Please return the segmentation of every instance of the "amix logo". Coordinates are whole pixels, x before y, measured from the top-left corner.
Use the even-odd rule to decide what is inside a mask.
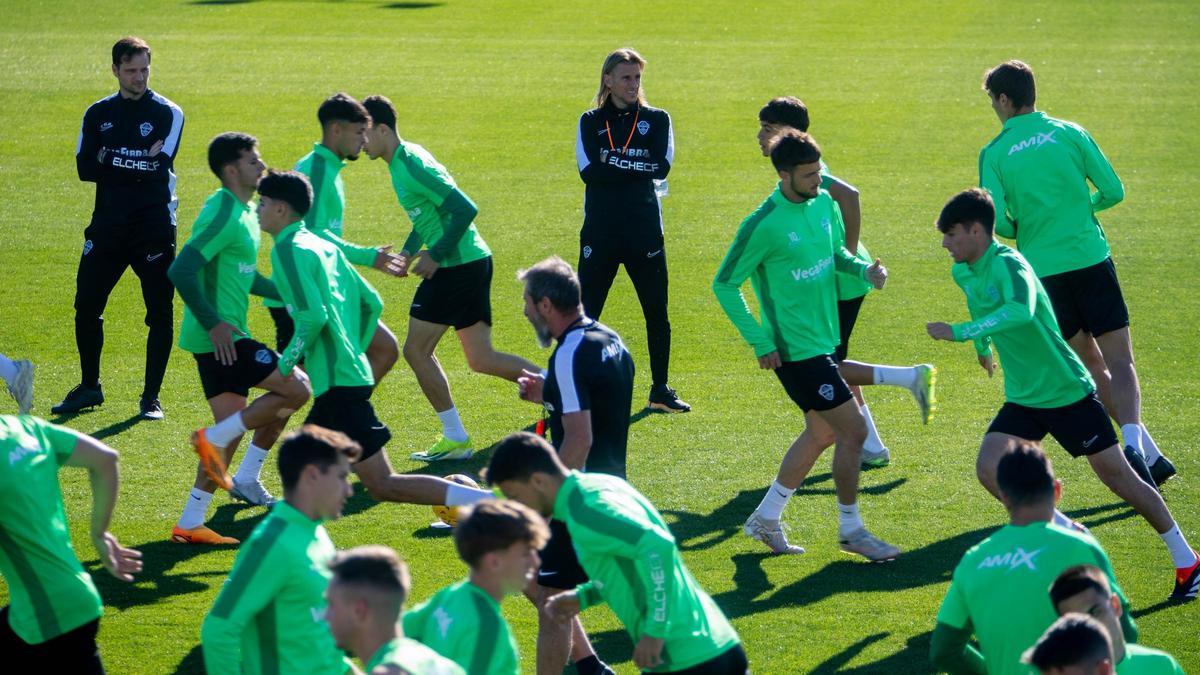
[[[1035,558],[1043,549],[1038,549],[1028,552],[1019,546],[1015,550],[1000,555],[990,556],[981,561],[976,569],[984,569],[1008,567],[1008,572],[1024,567],[1036,572]]]
[[[1037,148],[1046,143],[1057,144],[1057,142],[1053,137],[1057,130],[1054,130],[1047,133],[1039,133],[1011,146],[1008,156],[1029,148]]]
[[[8,457],[11,466],[13,466],[27,456],[35,454],[39,452],[40,448],[22,445],[18,445],[15,449],[11,450]]]

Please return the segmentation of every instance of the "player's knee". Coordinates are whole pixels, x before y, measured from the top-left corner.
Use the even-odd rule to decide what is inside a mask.
[[[490,374],[493,369],[493,362],[495,353],[491,348],[467,351],[465,354],[468,366],[473,372],[484,374]]]
[[[833,431],[829,429],[824,429],[826,430],[814,432],[815,441],[818,443],[821,448],[827,448],[834,445],[837,441],[837,437]],[[865,441],[866,436],[864,433],[863,437],[863,441]]]
[[[407,363],[411,365],[415,365],[428,359],[429,355],[425,349],[410,341],[406,341],[403,346],[402,353]]]
[[[369,349],[371,360],[389,367],[395,364],[400,355],[400,350],[399,345],[395,338],[391,336],[386,336],[386,339],[377,340],[372,342]]]
[[[360,480],[370,497],[378,502],[387,501],[388,490],[387,489],[387,477],[364,473],[360,475]]]

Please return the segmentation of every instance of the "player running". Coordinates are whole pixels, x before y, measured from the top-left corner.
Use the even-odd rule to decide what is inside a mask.
[[[254,136],[231,132],[218,135],[209,143],[208,162],[222,186],[207,199],[193,226],[192,234],[167,273],[186,305],[178,345],[193,355],[215,425],[196,431],[192,443],[219,449],[222,467],[227,466],[247,430],[255,432],[238,469],[232,478],[212,467],[198,466],[195,481],[182,513],[171,534],[172,542],[203,544],[238,544],[237,539],[221,536],[203,524],[217,485],[238,499],[254,505],[271,506],[275,501],[260,481],[261,467],[292,413],[303,407],[310,394],[306,375],[298,369],[286,378],[277,368],[278,354],[250,337],[247,321],[250,294],[279,299],[275,285],[257,271],[260,230],[252,198],[264,168]],[[267,390],[247,407],[247,397],[251,388]],[[208,470],[218,474],[219,482],[208,478]],[[201,452],[201,461],[211,457]]]
[[[410,273],[422,279],[413,297],[403,353],[424,394],[442,423],[442,436],[426,451],[412,454],[413,460],[432,461],[469,458],[475,450],[452,398],[447,377],[434,353],[439,341],[450,327],[455,330],[471,370],[516,382],[524,370],[537,370],[531,362],[514,355],[494,350],[491,338],[492,316],[490,298],[493,264],[491,252],[473,223],[478,210],[473,202],[459,189],[446,169],[422,146],[402,140],[396,132],[396,112],[389,98],[371,95],[363,103],[373,122],[367,134],[366,151],[371,160],[382,158],[387,165],[396,196],[414,225],[401,250],[401,277]]]
[[[910,367],[872,366],[847,360],[849,341],[865,297],[872,288],[871,284],[852,274],[837,272],[834,276],[837,289],[837,314],[840,340],[835,351],[835,359],[842,377],[848,384],[863,417],[868,432],[863,449],[862,463],[864,467],[881,467],[890,464],[890,451],[882,442],[870,411],[863,397],[860,384],[889,384],[908,387],[919,397],[926,390],[931,391],[937,370],[928,364]],[[828,191],[840,210],[842,227],[835,231],[835,239],[859,260],[869,265],[873,260],[860,238],[861,222],[861,208],[858,189],[832,175],[822,159],[821,165],[821,188]],[[793,129],[808,133],[810,112],[800,99],[788,96],[771,99],[759,112],[760,128],[757,137],[763,156],[770,157],[770,142],[784,130]],[[934,402],[930,400],[930,411]]]
[[[12,360],[4,354],[0,354],[0,379],[4,380],[8,392],[18,404],[18,414],[24,415],[29,413],[33,405],[33,381],[35,368],[32,362],[26,359]]]
[[[981,151],[979,161],[980,185],[990,192],[996,206],[995,233],[1012,239],[1046,290],[1063,336],[1088,369],[1109,414],[1119,423],[1129,461],[1143,479],[1158,485],[1175,475],[1177,469],[1160,451],[1141,420],[1141,394],[1132,351],[1129,316],[1105,234],[1095,214],[1122,202],[1125,188],[1108,160],[1087,131],[1073,123],[1053,118],[1035,109],[1036,91],[1033,70],[1025,63],[1013,60],[998,65],[985,73],[984,88],[1004,129]]]
[[[343,434],[307,424],[286,436],[277,454],[284,499],[276,503],[239,550],[233,566],[201,628],[201,648],[207,673],[243,673],[259,675],[274,673],[342,674],[352,669],[331,636],[325,618],[325,592],[331,573],[328,567],[337,552],[322,522],[339,518],[352,492],[348,476],[362,448]]]
[[[1158,532],[1171,554],[1176,570],[1176,584],[1171,599],[1195,598],[1200,587],[1200,563],[1155,487],[1139,478],[1124,457],[1089,373],[1063,338],[1044,288],[1021,254],[993,239],[994,205],[987,192],[974,187],[951,197],[936,221],[945,247],[955,262],[951,270],[955,282],[965,293],[971,321],[953,324],[939,322],[926,324],[928,333],[934,339],[960,342],[972,339],[980,364],[991,377],[997,365],[992,351],[993,342],[1004,367],[1005,402],[985,434],[976,463],[978,479],[997,499],[1001,498],[995,469],[1001,457],[1019,442],[1039,442],[1049,433],[1074,457],[1086,456],[1094,472],[1108,488],[1130,505]],[[1057,514],[1059,524],[1070,524],[1064,515]]]
[[[877,561],[894,559],[901,551],[868,532],[859,513],[857,499],[862,447],[867,434],[865,421],[834,359],[839,340],[834,270],[851,274],[882,289],[888,273],[877,259],[871,266],[853,257],[834,237],[842,215],[829,193],[821,188],[820,148],[810,135],[787,129],[774,144],[770,156],[780,179],[777,189],[739,227],[736,238],[716,274],[712,288],[726,314],[753,349],[760,368],[773,370],[794,402],[805,412],[806,428],[785,454],[776,478],[762,502],[746,522],[743,530],[778,553],[804,553],[804,548],[789,544],[779,521],[784,507],[824,449],[835,443],[833,470],[839,513],[839,539],[842,550]],[[926,422],[931,411],[932,378],[918,378],[913,389]],[[752,316],[739,287],[750,278],[763,310],[760,323]]]
[[[465,675],[467,671],[427,646],[406,636],[401,624],[402,606],[412,588],[408,568],[395,552],[383,546],[361,546],[339,554],[331,565],[333,576],[326,591],[328,605],[325,613],[329,628],[338,646],[362,660],[369,675]],[[447,630],[458,626],[446,623]]]
[[[1061,496],[1062,484],[1054,477],[1049,460],[1038,447],[1023,443],[1008,451],[1000,460],[997,475],[1001,500],[1010,515],[1010,523],[967,551],[954,570],[952,580],[937,617],[937,623],[931,639],[931,662],[939,672],[1007,674],[1028,673],[1021,663],[1021,655],[1057,617],[1046,591],[1059,574],[1072,566],[1085,563],[1100,566],[1124,609],[1129,610],[1129,603],[1117,583],[1108,556],[1091,535],[1055,524],[1055,504]],[[1122,614],[1121,629],[1132,642],[1139,632],[1128,610]],[[979,650],[969,644],[973,634],[978,641]]]
[[[540,515],[515,500],[481,502],[465,509],[460,515],[454,532],[455,544],[459,555],[469,566],[469,577],[439,591],[427,601],[404,613],[403,624],[404,634],[430,647],[474,675],[517,675],[520,671],[516,642],[500,610],[504,596],[520,594],[528,588],[536,573],[539,563],[538,551],[544,547],[550,535],[545,522]]]
[[[325,100],[318,109],[317,116],[322,129],[322,140],[314,144],[313,150],[298,161],[294,169],[307,178],[313,190],[312,207],[304,219],[305,227],[312,233],[334,244],[355,265],[368,266],[392,275],[400,274],[399,258],[391,251],[391,245],[375,247],[357,245],[342,238],[345,201],[343,180],[340,173],[346,161],[356,161],[364,145],[370,118],[362,104],[346,94],[337,93]],[[399,356],[398,342],[388,327],[379,322],[366,351],[376,384],[391,370]],[[269,300],[264,303],[268,308],[276,327],[276,348],[280,353],[291,340],[295,327],[289,312],[277,301]]]
[[[88,470],[92,493],[91,541],[104,568],[117,579],[128,582],[142,570],[141,552],[121,546],[109,529],[119,490],[118,459],[116,451],[90,437],[31,416],[0,415],[0,455],[8,459],[0,464],[0,571],[7,585],[9,604],[0,609],[0,651],[8,668],[68,673],[100,674],[104,672],[96,641],[103,603],[90,574],[82,566],[72,546],[58,474],[61,467],[82,467]]]
[[[597,473],[582,473],[568,469],[548,441],[524,431],[507,437],[496,446],[485,477],[505,495],[565,524],[590,581],[549,598],[544,611],[552,618],[564,623],[589,607],[607,602],[634,642],[633,663],[641,670],[654,673],[676,672],[744,675],[749,672],[747,658],[736,632],[711,597],[701,588],[683,562],[674,538],[659,512],[647,499],[621,478]]]

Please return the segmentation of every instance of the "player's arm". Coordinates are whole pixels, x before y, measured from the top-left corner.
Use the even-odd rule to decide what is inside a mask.
[[[318,283],[327,283],[323,270],[312,254],[292,245],[282,249],[277,245],[273,252],[273,257],[276,262],[277,287],[283,301],[290,309],[295,326],[294,336],[280,356],[278,367],[281,374],[287,378],[302,358],[309,344],[313,343],[328,320],[328,315]]]
[[[584,124],[588,121],[597,118],[598,113],[591,115],[585,113],[581,116],[579,126],[577,130],[576,155],[577,164],[581,178],[585,184],[607,184],[622,183],[656,177],[653,172],[642,169],[620,168],[619,163],[622,156],[617,152],[613,152],[609,146],[607,132],[603,135],[599,134],[603,127]],[[643,164],[653,164],[652,160]]]
[[[588,344],[579,341],[573,348],[560,348],[555,355],[555,373],[559,386],[564,437],[559,452],[560,459],[571,469],[583,470],[593,441],[590,396],[594,370],[602,363],[601,355]]]
[[[377,329],[377,324],[383,308],[383,300],[377,290],[359,275],[355,274],[359,289],[360,305],[360,327],[359,346],[361,350],[366,351]]]
[[[333,244],[340,249],[349,261],[356,265],[373,267],[381,253],[380,248],[355,244],[344,239],[328,228],[314,229],[310,227],[310,231]]]
[[[840,210],[845,232],[845,248],[853,254],[857,252],[861,231],[861,205],[859,191],[852,185],[826,172],[823,176],[822,187],[828,191]]]
[[[868,272],[872,268],[877,267],[882,270],[883,280],[886,280],[886,270],[876,261],[875,265],[868,265],[854,256],[853,250],[849,250],[845,240],[839,242],[835,240],[833,248],[835,269],[839,272],[853,275],[875,284]],[[831,210],[834,218],[840,225],[839,230],[845,231],[845,225],[840,207],[835,201]],[[875,286],[881,289],[882,282]]]
[[[999,293],[1005,301],[1000,308],[989,314],[975,320],[951,325],[953,341],[974,340],[992,335],[1032,321],[1036,305],[1036,281],[1030,268],[1022,266],[1014,259],[1006,258],[1001,260],[1004,266],[1003,271],[997,275]]]
[[[576,410],[575,412],[565,413],[561,417],[564,430],[564,437],[559,453],[560,458],[569,469],[583,470],[593,441],[590,410]]]
[[[283,300],[274,281],[256,270],[254,279],[250,288],[250,293],[253,295],[278,301]]]
[[[673,131],[673,124],[669,114],[665,111],[661,112],[666,121],[666,125],[657,125],[650,146],[651,155],[649,161],[655,166],[650,172],[652,179],[665,179],[669,173],[674,160],[675,145]]]
[[[461,191],[445,172],[419,162],[409,164],[399,179],[406,191],[428,198],[436,207],[442,228],[442,236],[435,241],[426,242],[430,257],[439,264],[452,252],[478,214],[478,209],[474,202]],[[420,246],[420,238],[414,228],[403,248],[411,254],[416,253]]]
[[[1091,200],[1094,212],[1098,212],[1116,205],[1124,199],[1125,191],[1122,182],[1109,161],[1092,137],[1087,132],[1080,129],[1079,146],[1083,154],[1085,174],[1097,190],[1091,194]]]
[[[930,660],[936,671],[954,674],[986,675],[987,671],[983,655],[970,642],[973,630],[969,625],[965,628],[957,628],[938,621],[931,636],[930,647]]]
[[[420,251],[424,243],[422,237],[415,227],[410,232],[402,246],[401,254],[410,257]]]
[[[300,575],[299,571],[291,570],[282,556],[274,556],[268,541],[258,539],[249,548],[240,553],[212,608],[203,620],[201,628],[201,644],[205,670],[209,673],[243,673],[242,636],[249,624],[277,598],[285,580]]]
[[[987,151],[986,147],[980,154],[979,164],[980,186],[991,194],[995,210],[994,230],[997,235],[1014,240],[1017,235],[1017,223],[1010,218],[1007,209],[1004,187],[996,167],[986,156]]]
[[[157,137],[141,154],[125,156],[105,148],[101,148],[99,167],[103,182],[128,183],[149,180],[159,181],[166,180],[173,167],[173,162],[179,150],[184,122],[184,118],[181,108],[163,105],[152,119],[154,129],[153,136],[137,140],[141,142],[148,141],[152,138]]]
[[[205,296],[201,284],[199,273],[209,261],[201,251],[189,241],[182,249],[168,269],[167,275],[176,289],[180,297],[205,330],[212,330],[221,320],[216,309]]]
[[[740,288],[761,262],[765,253],[765,247],[758,243],[755,237],[755,217],[751,216],[740,226],[736,237],[714,278],[712,288],[722,309],[743,338],[753,349],[756,357],[762,357],[778,350],[777,346],[754,317]]]
[[[101,147],[99,132],[93,120],[93,106],[86,111],[81,124],[80,133],[77,142],[76,158],[77,170],[80,181],[87,182],[99,182],[101,176],[100,167],[100,157]]]

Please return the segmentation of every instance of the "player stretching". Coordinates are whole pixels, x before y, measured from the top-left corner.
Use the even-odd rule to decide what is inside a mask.
[[[1016,240],[1016,246],[1045,287],[1063,336],[1089,369],[1105,407],[1121,427],[1126,454],[1139,477],[1159,485],[1177,473],[1173,464],[1161,452],[1141,421],[1141,394],[1132,351],[1129,316],[1105,234],[1095,214],[1121,202],[1125,188],[1105,156],[1087,131],[1075,124],[1053,118],[1035,109],[1036,90],[1032,69],[1021,61],[1008,61],[986,72],[984,87],[1003,126],[1002,132],[982,150],[979,158],[980,186],[989,191],[996,205],[995,234]],[[1097,188],[1092,193],[1088,181]]]
[[[423,278],[413,297],[403,353],[422,390],[442,424],[442,437],[426,451],[412,454],[413,459],[428,461],[470,458],[474,448],[451,396],[448,380],[434,352],[442,336],[452,327],[456,332],[471,370],[516,382],[524,370],[538,370],[532,363],[514,355],[496,351],[492,345],[490,291],[493,269],[492,254],[473,223],[478,208],[457,186],[447,170],[422,146],[402,140],[396,132],[396,111],[388,98],[372,95],[363,102],[373,122],[365,145],[369,158],[385,160],[396,195],[414,225],[401,250],[403,271]]]
[[[1045,291],[1022,254],[994,240],[992,231],[995,215],[992,199],[982,189],[972,188],[952,197],[936,220],[943,244],[955,262],[951,274],[966,296],[971,321],[953,324],[937,322],[926,325],[929,335],[935,339],[961,342],[972,339],[981,366],[991,376],[996,366],[991,344],[999,351],[1005,374],[1005,402],[985,434],[976,464],[979,481],[998,499],[1002,497],[996,483],[996,466],[1002,456],[1021,441],[1039,442],[1049,433],[1074,457],[1085,456],[1101,481],[1145,518],[1165,542],[1176,568],[1176,584],[1171,599],[1195,598],[1200,587],[1200,563],[1156,489],[1138,477],[1125,459],[1089,373],[1062,337]],[[1070,524],[1063,514],[1055,515],[1059,524]]]
[[[865,297],[871,289],[871,284],[852,274],[837,272],[834,277],[838,292],[837,310],[840,340],[835,351],[835,359],[842,377],[848,383],[865,421],[868,434],[864,444],[862,462],[865,467],[881,467],[890,464],[890,453],[881,440],[870,411],[862,395],[861,384],[891,384],[910,388],[916,397],[930,396],[929,409],[933,408],[932,389],[937,370],[927,364],[910,367],[870,366],[847,359],[849,341]],[[835,238],[861,261],[869,265],[873,260],[860,239],[861,211],[858,191],[851,185],[833,176],[822,160],[821,165],[821,188],[829,192],[841,213],[843,227],[835,231]],[[800,99],[793,97],[778,97],[769,101],[759,112],[760,129],[757,138],[764,157],[770,157],[770,140],[788,128],[807,133],[809,125],[809,111]]]
[[[370,119],[366,111],[358,101],[343,93],[337,93],[325,100],[318,109],[317,116],[322,129],[322,140],[314,144],[313,150],[298,161],[294,169],[307,177],[313,191],[312,206],[304,221],[305,227],[312,233],[333,243],[354,265],[367,266],[395,275],[400,273],[399,260],[389,246],[372,247],[356,245],[342,238],[345,201],[343,182],[340,173],[346,161],[356,161],[363,148]],[[366,352],[376,384],[391,370],[399,356],[397,339],[381,321],[376,328]],[[276,349],[281,353],[290,341],[295,328],[289,313],[279,301],[267,300],[266,304],[276,326]]]
[[[850,273],[882,289],[888,274],[877,259],[871,266],[855,258],[834,238],[842,215],[827,191],[821,189],[820,150],[814,139],[801,131],[783,131],[771,150],[771,159],[780,179],[777,189],[740,225],[734,241],[714,279],[713,290],[726,314],[754,351],[760,368],[773,370],[791,399],[805,412],[806,428],[784,455],[776,480],[745,525],[745,532],[768,545],[775,553],[803,553],[803,548],[789,544],[779,522],[781,512],[825,448],[834,442],[833,474],[837,493],[841,549],[877,561],[894,559],[901,551],[867,532],[859,512],[857,499],[862,447],[867,434],[864,418],[833,358],[839,339],[834,270]],[[760,325],[750,312],[739,287],[749,278],[763,308]],[[932,391],[921,387],[922,414],[927,420]]]
[[[543,518],[521,503],[511,500],[496,501],[488,500],[469,507],[459,517],[454,534],[456,549],[470,570],[468,578],[438,591],[433,597],[404,614],[403,629],[406,635],[434,649],[474,675],[517,675],[520,671],[516,643],[502,614],[500,604],[506,595],[520,595],[532,582],[539,564],[538,551],[544,547],[550,534]]]
[[[208,149],[208,162],[222,187],[209,197],[193,225],[192,234],[167,273],[186,305],[178,345],[194,355],[204,393],[216,424],[196,432],[196,442],[205,439],[212,448],[222,448],[222,466],[227,466],[245,431],[254,430],[253,438],[231,483],[221,472],[219,485],[244,502],[268,507],[275,501],[258,478],[268,452],[282,432],[291,413],[303,407],[310,395],[306,376],[299,369],[287,378],[277,370],[278,354],[250,337],[247,321],[250,294],[279,298],[275,285],[256,270],[261,229],[251,200],[264,168],[254,136],[226,132],[212,139]],[[171,540],[181,543],[236,544],[238,540],[220,535],[203,525],[216,485],[201,465],[181,516],[172,531]],[[251,388],[267,390],[248,407],[246,399]]]

